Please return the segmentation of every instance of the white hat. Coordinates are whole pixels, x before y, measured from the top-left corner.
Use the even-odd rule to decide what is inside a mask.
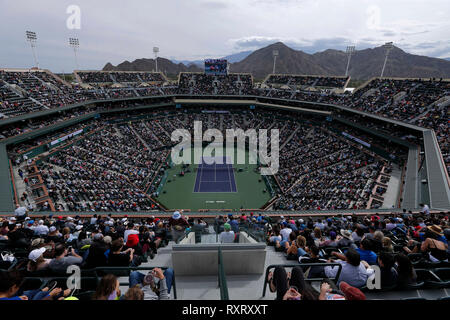
[[[23,220],[30,220],[30,217],[27,217]]]
[[[44,222],[43,220],[39,220],[38,222],[41,226],[42,224],[43,226]]]
[[[122,218],[122,222],[128,221],[127,220],[126,216],[125,218]]]
[[[280,216],[280,219],[284,219],[284,216]]]
[[[304,220],[302,219],[297,220],[300,222],[298,223],[304,223]]]
[[[16,221],[16,218],[15,217],[11,217],[10,220],[11,221]]]
[[[50,232],[52,232],[56,231],[56,227],[55,226],[51,226],[49,229]]]
[[[73,218],[69,216],[70,217],[67,217],[68,222],[69,221],[72,221],[73,219]]]
[[[46,248],[44,247],[41,248],[33,250],[29,253],[28,259],[32,260],[34,263],[46,250]]]
[[[77,225],[76,228],[76,230],[81,230],[83,227],[83,225]]]
[[[173,219],[176,220],[180,219],[181,217],[181,215],[179,211],[175,211],[172,216]]]

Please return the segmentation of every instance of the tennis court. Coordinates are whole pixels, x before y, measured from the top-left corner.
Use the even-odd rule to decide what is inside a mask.
[[[221,162],[219,157],[213,157],[214,162],[210,165],[205,162],[206,158],[202,156],[202,160],[198,167],[194,189],[194,192],[200,193],[229,192],[237,192],[237,190],[233,167],[229,158],[224,156]]]

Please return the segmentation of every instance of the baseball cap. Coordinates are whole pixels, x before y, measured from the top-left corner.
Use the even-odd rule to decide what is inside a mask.
[[[304,220],[303,219],[299,219],[298,222],[302,224],[304,223]]]
[[[353,287],[346,283],[347,282],[342,281],[340,284],[340,289],[344,295],[347,301],[348,300],[366,300],[366,298],[363,292],[357,288]]]
[[[231,230],[231,225],[229,223],[225,223],[224,225],[224,229],[227,230]]]
[[[41,248],[33,250],[29,253],[28,259],[33,261],[34,263],[46,250],[46,248],[44,247]]]
[[[181,218],[181,216],[180,212],[176,211],[175,211],[172,216],[173,219],[177,220]]]
[[[56,227],[55,226],[51,226],[49,229],[50,232],[52,232],[56,231]]]
[[[130,234],[128,237],[126,244],[127,247],[131,248],[136,246],[139,242],[139,236],[136,234]]]
[[[83,225],[77,225],[76,228],[76,230],[81,230],[83,227]]]

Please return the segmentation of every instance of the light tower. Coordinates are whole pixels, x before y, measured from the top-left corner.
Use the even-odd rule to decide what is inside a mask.
[[[346,52],[348,56],[348,61],[346,69],[345,76],[348,76],[348,72],[350,63],[351,57],[355,52],[355,46],[347,46],[346,51]]]
[[[39,69],[39,64],[35,50],[36,47],[37,37],[36,33],[31,31],[26,31],[27,42],[28,41],[29,41],[31,46],[33,57],[37,68]]]
[[[77,70],[81,69],[79,67],[77,55],[77,51],[79,47],[79,39],[77,38],[69,38],[69,46],[73,48],[74,52],[75,59]]]
[[[273,50],[273,56],[274,60],[273,67],[273,72],[271,73],[275,74],[276,66],[276,60],[279,55],[279,51],[277,50]]]
[[[153,52],[155,56],[156,72],[158,72],[158,66],[157,61],[159,50],[159,48],[158,47],[154,47],[153,50]]]
[[[386,54],[383,66],[380,77],[383,77],[385,69],[385,68],[390,51],[393,49],[393,42],[388,42],[383,46],[386,50]]]

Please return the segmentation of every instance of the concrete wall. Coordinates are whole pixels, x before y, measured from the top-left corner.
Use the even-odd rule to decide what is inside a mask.
[[[177,275],[187,275],[191,276],[196,275],[218,275],[218,251],[219,245],[222,249],[222,253],[224,269],[227,275],[237,275],[260,274],[264,273],[264,269],[266,256],[266,245],[263,243],[249,244],[251,243],[244,243],[240,244],[196,244],[198,245],[182,244],[174,245],[172,251],[172,261],[174,270]]]

